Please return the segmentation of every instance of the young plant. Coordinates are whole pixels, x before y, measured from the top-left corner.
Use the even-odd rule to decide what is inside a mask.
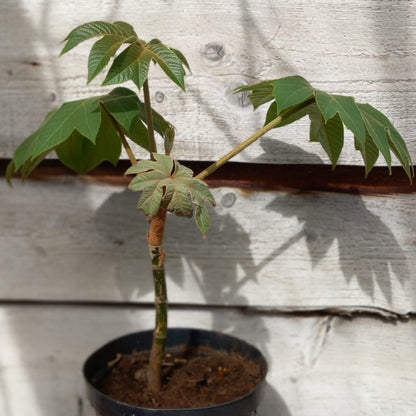
[[[167,300],[163,240],[167,211],[186,218],[194,217],[197,225],[203,234],[207,233],[210,223],[207,205],[215,205],[214,198],[203,179],[270,130],[292,123],[307,115],[310,120],[309,140],[320,143],[335,167],[344,144],[344,126],[354,134],[356,149],[361,152],[365,165],[366,174],[371,171],[381,151],[390,171],[392,163],[391,151],[395,154],[410,179],[414,174],[412,162],[405,142],[386,116],[368,104],[357,104],[353,97],[329,94],[315,88],[299,75],[265,81],[239,88],[235,92],[247,92],[254,109],[270,102],[264,126],[234,149],[197,175],[170,156],[174,141],[174,127],[151,107],[148,76],[151,63],[157,64],[174,83],[185,91],[185,72],[190,66],[181,52],[166,45],[156,38],[148,42],[139,38],[131,25],[124,22],[111,23],[96,21],[80,25],[68,35],[62,53],[66,53],[83,41],[98,37],[91,49],[88,62],[88,83],[92,80],[112,62],[107,71],[103,84],[112,85],[132,81],[143,98],[130,89],[118,87],[106,94],[66,103],[48,114],[40,128],[23,142],[17,149],[7,171],[8,181],[17,171],[24,180],[50,152],[55,151],[62,163],[81,174],[87,173],[106,159],[116,165],[124,147],[132,166],[127,170],[126,175],[134,175],[128,188],[141,192],[137,207],[145,213],[149,222],[148,242],[154,281],[156,313],[156,321],[147,377],[149,388],[156,393],[161,387],[161,367],[167,335]],[[137,161],[128,141],[134,142],[149,152],[149,160]],[[164,150],[159,154],[154,132],[163,138]]]

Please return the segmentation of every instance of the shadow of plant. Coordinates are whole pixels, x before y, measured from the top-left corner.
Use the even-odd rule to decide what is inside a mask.
[[[338,248],[339,262],[342,272],[348,283],[355,278],[363,292],[370,297],[374,298],[376,286],[378,287],[387,301],[391,304],[393,300],[392,283],[393,278],[397,278],[402,285],[411,277],[405,254],[395,236],[379,217],[369,210],[360,195],[325,193],[296,193],[279,195],[268,205],[268,209],[278,212],[285,218],[296,217],[298,222],[302,225],[302,234],[307,246],[312,264],[316,266],[326,255],[332,245],[336,244]]]

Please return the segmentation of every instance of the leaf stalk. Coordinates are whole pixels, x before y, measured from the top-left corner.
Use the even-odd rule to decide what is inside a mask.
[[[132,150],[125,136],[118,123],[113,116],[101,102],[100,104],[102,109],[106,112],[114,126],[121,142],[123,147],[125,150],[127,154],[132,165],[138,164],[137,163],[137,161],[133,151]]]
[[[199,173],[196,177],[198,179],[204,179],[210,175],[226,163],[232,158],[244,150],[252,144],[269,131],[276,127],[289,117],[300,110],[314,103],[315,99],[312,98],[288,110],[282,114],[278,116],[265,125],[251,136],[244,141],[222,157],[217,161],[213,163],[204,170]]]
[[[149,146],[149,150],[150,154],[157,153],[157,147],[155,139],[154,128],[151,103],[150,97],[149,86],[147,78],[143,85],[144,101],[145,105],[145,109],[146,119],[148,130]]]

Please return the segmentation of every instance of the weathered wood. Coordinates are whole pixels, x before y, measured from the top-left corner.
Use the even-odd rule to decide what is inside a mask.
[[[376,196],[318,192],[253,192],[230,188],[214,189],[218,206],[211,211],[212,227],[204,241],[192,220],[169,216],[166,234],[167,267],[170,303],[223,305],[247,305],[284,310],[310,310],[332,308],[344,310],[369,310],[382,313],[408,314],[416,311],[416,256],[414,207],[416,194]],[[0,222],[0,261],[1,265],[0,294],[2,299],[29,299],[147,302],[153,302],[153,289],[146,243],[146,222],[143,214],[135,210],[138,195],[124,188],[85,182],[73,177],[60,177],[59,181],[49,183],[30,181],[23,185],[16,181],[13,191],[0,182],[1,205]]]
[[[262,125],[262,111],[253,115],[246,97],[233,96],[230,92],[237,86],[263,79],[300,73],[315,85],[331,92],[355,95],[361,101],[368,101],[388,114],[408,141],[412,155],[416,154],[416,122],[411,109],[416,107],[415,72],[415,31],[416,5],[415,1],[365,2],[358,0],[338,0],[329,4],[320,0],[305,2],[231,0],[226,3],[190,1],[183,5],[179,2],[142,0],[139,7],[134,0],[101,3],[73,0],[69,6],[64,3],[35,0],[10,2],[0,5],[0,107],[0,157],[9,157],[20,142],[36,129],[48,111],[66,101],[103,91],[98,81],[85,87],[87,59],[90,45],[83,45],[58,60],[62,39],[77,25],[92,19],[127,20],[135,25],[143,38],[156,36],[182,50],[189,59],[193,71],[188,77],[187,95],[162,79],[158,71],[152,79],[154,105],[177,127],[177,138],[182,144],[175,154],[177,158],[213,160],[253,132]],[[264,140],[239,156],[237,160],[288,163],[317,163],[328,160],[315,143],[307,144],[308,133],[306,123],[301,122],[267,137],[278,137],[280,141]],[[362,163],[350,139],[340,162],[347,164]]]
[[[254,314],[233,310],[199,309],[172,310],[170,318],[171,325],[210,328],[228,333],[251,342],[263,351],[269,363],[268,388],[259,416],[327,416],[376,415],[385,413],[391,416],[413,416],[416,405],[416,363],[414,352],[416,348],[416,321],[390,323],[373,318],[362,317],[350,320],[331,316],[294,317],[282,315]],[[93,412],[86,400],[80,368],[86,357],[102,344],[120,335],[152,327],[153,311],[127,308],[47,306],[0,306],[0,337],[2,341],[0,352],[0,413],[6,415],[29,414],[33,416],[94,416]]]

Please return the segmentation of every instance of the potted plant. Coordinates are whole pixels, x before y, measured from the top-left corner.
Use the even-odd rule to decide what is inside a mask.
[[[148,76],[151,62],[157,65],[176,85],[185,91],[185,75],[190,66],[182,53],[156,39],[147,42],[139,38],[131,25],[120,21],[112,23],[97,21],[78,26],[68,35],[62,53],[66,53],[83,41],[98,37],[91,49],[88,64],[88,83],[108,67],[103,84],[112,85],[132,81],[143,98],[130,88],[118,87],[105,94],[63,104],[60,108],[48,114],[40,128],[18,147],[7,170],[8,181],[18,171],[24,180],[50,152],[55,151],[62,163],[83,175],[105,160],[117,164],[123,147],[132,164],[125,174],[132,175],[129,189],[141,192],[138,205],[149,221],[148,243],[155,290],[156,321],[154,330],[126,336],[113,341],[101,348],[88,359],[84,368],[90,398],[99,415],[153,415],[157,414],[230,415],[251,415],[256,409],[266,371],[265,360],[257,349],[233,338],[203,330],[167,329],[167,300],[163,241],[164,229],[168,212],[195,220],[203,235],[207,234],[210,224],[207,205],[216,205],[213,197],[204,179],[229,160],[271,130],[294,122],[307,115],[310,120],[310,140],[320,143],[335,167],[344,144],[344,126],[353,133],[356,149],[362,153],[366,174],[372,169],[381,152],[390,170],[394,153],[411,181],[414,174],[412,162],[405,142],[386,116],[368,104],[357,104],[353,97],[330,94],[315,88],[302,77],[296,75],[237,88],[236,93],[247,92],[254,109],[264,104],[269,104],[264,126],[230,152],[196,175],[170,155],[174,144],[174,127],[152,108]],[[213,359],[214,367],[203,364],[208,373],[197,367],[188,383],[196,392],[210,385],[224,389],[230,382],[232,348],[242,361],[256,366],[250,373],[236,378],[254,380],[238,397],[217,394],[218,404],[211,395],[206,402],[197,402],[192,411],[181,404],[163,403],[162,399],[167,396],[165,382],[173,377],[173,370],[196,360],[191,354],[196,352],[204,359]],[[149,151],[149,159],[137,161],[131,147],[131,141]],[[144,401],[129,403],[130,390],[144,390]],[[117,384],[123,377],[131,380],[132,389]],[[173,396],[187,396],[182,390],[175,390]],[[218,355],[214,354],[215,349],[225,350]],[[163,142],[163,152],[159,150],[161,138]],[[122,371],[131,372],[126,377]]]

